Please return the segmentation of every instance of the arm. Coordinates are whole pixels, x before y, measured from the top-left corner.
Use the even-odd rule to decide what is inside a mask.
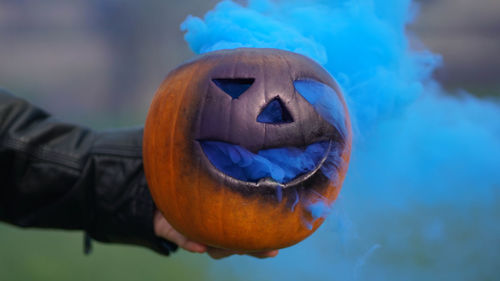
[[[165,255],[176,249],[176,245],[155,235],[153,223],[155,208],[145,181],[142,165],[142,129],[134,129],[99,133],[85,128],[60,122],[52,118],[45,112],[20,99],[0,90],[0,220],[23,227],[35,227],[85,230],[92,238],[99,241],[125,243],[146,246]]]
[[[219,259],[235,254],[247,254],[261,258],[277,256],[278,251],[246,253],[209,247],[189,239],[174,229],[156,209],[145,180],[142,163],[142,129],[132,129],[99,133],[85,128],[61,122],[51,117],[47,113],[23,100],[12,96],[0,89],[0,220],[23,227],[53,228],[75,230],[83,230],[94,239],[103,242],[127,243],[149,247],[159,253],[167,255],[177,249],[177,245],[188,251],[200,253],[207,252],[212,258]]]

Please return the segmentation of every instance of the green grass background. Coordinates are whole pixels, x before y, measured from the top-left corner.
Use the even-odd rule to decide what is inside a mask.
[[[207,255],[192,254],[182,250],[168,257],[161,256],[147,249],[131,246],[125,246],[93,242],[93,252],[89,255],[83,255],[83,233],[78,231],[66,231],[23,229],[0,222],[0,281],[55,280],[69,280],[73,281],[88,280],[118,280],[123,281],[134,280],[210,280],[208,273],[209,259]]]

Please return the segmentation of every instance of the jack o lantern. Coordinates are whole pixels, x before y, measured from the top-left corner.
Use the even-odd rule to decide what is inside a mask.
[[[156,205],[173,227],[190,239],[215,247],[243,251],[262,251],[287,247],[299,242],[314,232],[324,220],[314,207],[320,203],[328,207],[336,199],[346,172],[351,149],[351,129],[347,109],[339,87],[331,76],[317,63],[299,54],[275,49],[242,48],[206,53],[178,67],[169,74],[156,93],[149,110],[144,133],[144,164],[147,180]]]

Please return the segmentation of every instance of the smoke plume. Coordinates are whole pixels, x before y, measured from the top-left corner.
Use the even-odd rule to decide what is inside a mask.
[[[335,203],[326,222],[319,231],[300,244],[285,250],[275,259],[262,261],[239,256],[212,265],[215,276],[207,279],[227,280],[496,280],[500,266],[500,109],[498,101],[478,99],[465,92],[449,94],[430,75],[441,62],[440,57],[421,47],[417,38],[408,34],[406,27],[415,18],[417,7],[408,0],[267,1],[255,0],[245,6],[229,1],[222,1],[202,19],[189,16],[181,27],[192,50],[197,53],[236,47],[270,47],[292,51],[308,56],[324,66],[341,85],[347,100],[354,127],[353,154],[348,174],[339,198]]]

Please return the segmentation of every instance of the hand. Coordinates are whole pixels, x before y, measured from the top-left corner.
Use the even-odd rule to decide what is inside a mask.
[[[233,255],[247,255],[259,258],[261,259],[266,258],[274,257],[278,254],[278,250],[269,251],[263,252],[254,252],[250,253],[234,251],[210,247],[207,248],[207,253],[214,259],[220,259]]]
[[[188,251],[195,253],[208,253],[212,258],[217,259],[221,259],[235,254],[240,255],[248,255],[259,258],[265,258],[274,257],[278,254],[278,250],[269,251],[263,252],[254,252],[250,253],[228,250],[210,247],[206,245],[190,240],[180,233],[173,228],[158,210],[157,210],[154,216],[154,230],[156,235],[163,238],[168,240],[176,244],[180,247]]]

